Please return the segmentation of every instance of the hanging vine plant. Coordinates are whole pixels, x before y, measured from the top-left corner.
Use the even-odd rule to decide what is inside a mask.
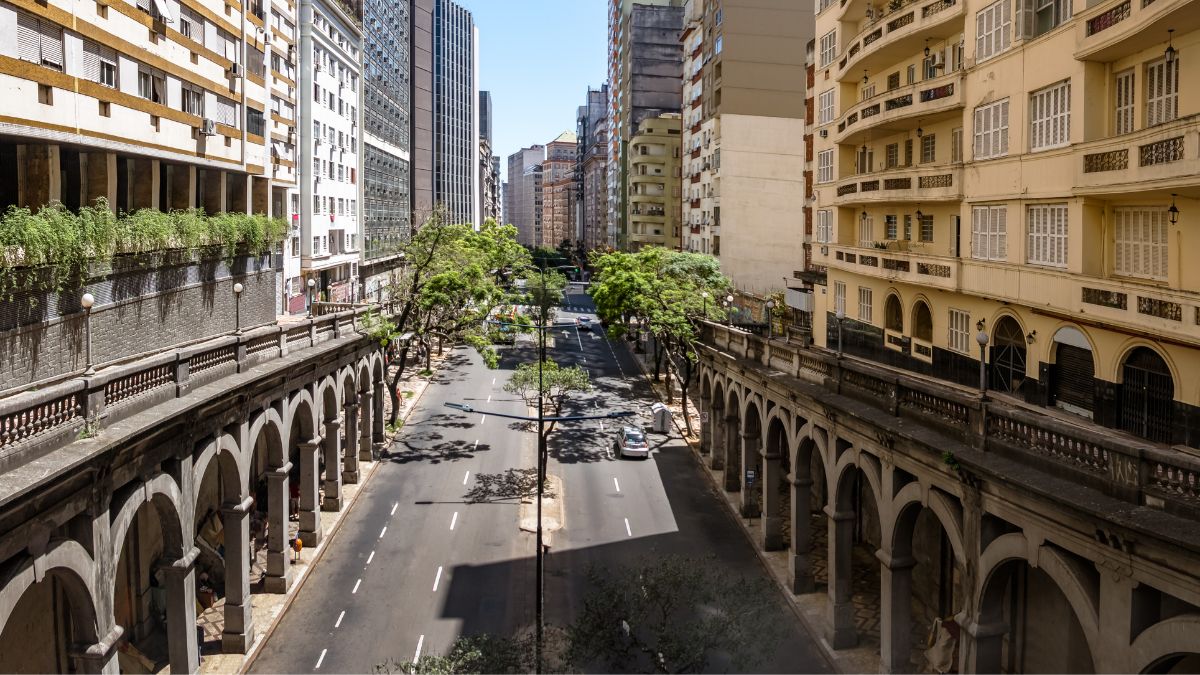
[[[90,206],[81,207],[75,214],[56,201],[35,212],[28,208],[12,206],[0,217],[0,299],[12,302],[19,291],[46,290],[60,291],[83,283],[93,265],[111,263],[116,256],[215,248],[227,255],[264,252],[283,239],[286,229],[285,221],[260,214],[223,213],[210,216],[198,209],[165,212],[145,208],[131,213],[114,214],[103,197]]]

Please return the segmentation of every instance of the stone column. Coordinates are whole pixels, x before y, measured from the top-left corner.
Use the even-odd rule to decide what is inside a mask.
[[[843,649],[857,646],[857,635],[852,597],[852,586],[851,581],[852,565],[853,527],[854,513],[850,511],[840,512],[826,506],[829,524],[827,573],[828,577],[829,611],[828,622],[829,629],[828,640],[833,649]]]
[[[386,447],[384,407],[385,383],[381,380],[374,383],[374,391],[373,402],[374,406],[372,420],[373,458],[378,459]]]
[[[268,541],[267,572],[264,584],[267,592],[281,594],[286,592],[290,586],[291,580],[289,539],[288,534],[289,512],[289,472],[292,467],[291,462],[287,462],[284,466],[268,472]]]
[[[812,530],[811,529],[811,490],[813,482],[810,478],[793,478],[791,482],[791,497],[790,512],[792,541],[788,567],[791,590],[795,594],[812,593],[815,587],[812,575],[812,564],[810,559]]]
[[[17,158],[18,174],[18,190],[20,205],[35,211],[53,201],[60,200],[62,190],[59,145],[42,143],[32,143],[18,146]]]
[[[373,428],[374,396],[370,386],[359,392],[359,410],[361,418],[359,445],[359,460],[364,461],[371,461],[375,459],[373,455]]]
[[[912,569],[917,562],[910,556],[894,557],[880,549],[875,555],[881,563],[881,629],[881,673],[902,673],[912,671],[910,660],[912,617]]]
[[[700,435],[700,453],[703,455],[712,453],[712,425],[709,399],[702,396],[699,400],[699,409],[701,412]]]
[[[754,488],[744,484],[744,478],[747,471],[753,470],[755,474],[755,482],[757,486],[765,490],[764,480],[761,457],[759,450],[760,444],[758,434],[753,435],[742,433],[740,447],[741,457],[741,475],[739,479],[743,481],[740,503],[742,517],[755,517],[761,514],[761,506],[758,502],[758,497]]]
[[[114,624],[110,631],[96,643],[91,645],[81,645],[68,653],[74,665],[74,670],[79,673],[94,673],[106,675],[119,675],[120,671],[117,655],[117,647],[124,632],[123,627]]]
[[[960,632],[958,654],[958,673],[976,673],[976,629],[980,618],[975,605],[975,595],[977,591],[978,561],[983,548],[982,511],[978,486],[972,486],[967,484],[962,496],[963,514],[962,522],[964,551],[968,562],[963,568],[960,583],[964,590],[960,612],[954,616],[962,628]],[[999,655],[994,663],[999,664]],[[985,629],[983,639],[987,638]]]
[[[111,209],[115,209],[117,201],[117,157],[115,153],[109,152],[87,152],[86,157],[86,165],[84,199],[88,205],[92,205],[98,199],[102,197],[108,200]]]
[[[725,491],[736,492],[741,489],[741,483],[737,468],[732,460],[735,455],[740,452],[740,436],[738,432],[738,426],[739,418],[735,415],[726,415],[725,420],[725,442],[724,485]]]
[[[345,437],[344,462],[341,481],[345,484],[357,484],[359,480],[358,457],[358,443],[359,439],[358,424],[358,411],[359,405],[355,403],[349,403],[344,406],[346,430]]]
[[[711,441],[711,454],[709,458],[709,467],[715,471],[724,469],[726,433],[722,408],[713,408],[710,414],[710,424],[712,436]]]
[[[199,655],[196,625],[196,598],[195,561],[200,551],[195,546],[191,546],[189,551],[180,559],[162,568],[166,580],[167,612],[166,626],[170,666],[170,673],[195,673],[199,667]]]
[[[780,513],[781,499],[779,488],[781,480],[781,464],[780,459],[777,455],[773,457],[764,455],[762,463],[763,470],[761,478],[762,482],[762,511],[761,516],[763,543],[764,550],[769,551],[779,550],[783,547],[782,528],[782,517]]]
[[[1149,606],[1150,603],[1140,603],[1134,607],[1134,591],[1138,584],[1128,575],[1129,569],[1114,569],[1101,564],[1095,564],[1099,575],[1099,635],[1130,635],[1132,625],[1148,626],[1156,621],[1158,608]],[[1134,672],[1145,664],[1133,662],[1131,650],[1124,648],[1123,643],[1103,641],[1095,657],[1096,672]]]
[[[222,508],[225,557],[225,584],[224,629],[222,635],[222,653],[247,653],[255,637],[250,588],[250,560],[254,553],[250,537],[249,509],[254,500],[248,496],[242,503]]]
[[[321,449],[321,441],[317,437],[299,444],[299,448],[301,467],[299,505],[299,530],[298,535],[305,547],[316,547],[323,539],[323,530],[320,515],[319,493],[320,481],[319,453]]]
[[[341,440],[340,433],[341,423],[336,419],[325,421],[325,433],[323,450],[325,461],[325,494],[321,510],[335,512],[342,510],[343,502],[341,487],[343,478],[342,473]]]

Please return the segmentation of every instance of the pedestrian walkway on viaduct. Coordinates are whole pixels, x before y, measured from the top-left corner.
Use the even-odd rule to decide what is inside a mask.
[[[361,333],[357,324],[363,309],[319,317],[291,327],[271,326],[180,350],[71,381],[0,409],[5,436],[0,455],[23,458],[0,473],[0,672],[119,672],[118,649],[131,644],[144,654],[161,651],[172,672],[196,672],[201,648],[244,654],[261,631],[252,610],[252,593],[285,593],[292,580],[289,563],[295,537],[311,548],[322,540],[320,512],[342,509],[344,485],[359,481],[359,460],[377,459],[384,443],[385,363],[378,343]],[[197,629],[197,604],[222,607],[224,628],[218,643],[201,645]]]
[[[962,627],[957,642],[957,672],[1195,672],[1200,666],[1200,494],[1195,463],[1166,448],[1139,446],[1124,438],[1056,424],[1017,405],[973,391],[909,377],[821,350],[759,337],[711,323],[705,327],[696,395],[702,415],[700,453],[727,493],[734,495],[768,560],[785,556],[789,590],[801,601],[820,604],[823,636],[834,650],[855,648],[876,653],[882,672],[926,671],[925,640],[936,617]]]

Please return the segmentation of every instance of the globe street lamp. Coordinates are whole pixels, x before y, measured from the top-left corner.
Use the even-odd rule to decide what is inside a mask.
[[[732,294],[728,294],[725,299],[727,311],[727,324],[732,327],[732,321],[733,307],[734,297]]]
[[[987,388],[986,375],[985,349],[989,341],[989,337],[983,329],[984,320],[980,320],[976,326],[978,330],[976,340],[979,345],[980,355],[980,372],[979,387],[981,396],[985,396]]]
[[[707,319],[707,303],[710,296],[709,291],[702,291],[701,295],[703,300],[703,317]]]
[[[236,324],[235,335],[242,335],[242,330],[240,324],[240,300],[244,287],[242,283],[238,282],[233,285],[233,291],[235,295],[235,316]]]
[[[776,305],[775,300],[768,300],[766,303],[766,314],[768,330],[768,342],[773,336],[773,320],[772,318],[773,310]]]
[[[306,296],[308,299],[308,313],[307,318],[313,318],[313,289],[315,288],[316,282],[312,277],[307,280],[307,289]]]
[[[84,374],[86,376],[95,375],[95,370],[92,361],[91,332],[90,325],[90,314],[95,301],[94,295],[85,292],[82,296],[80,302],[82,307],[85,311],[85,352],[86,368]]]
[[[840,360],[843,355],[842,330],[843,322],[846,316],[844,309],[839,308],[835,314],[837,325],[837,356]]]

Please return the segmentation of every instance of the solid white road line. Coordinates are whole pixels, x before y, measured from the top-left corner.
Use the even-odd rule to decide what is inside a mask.
[[[323,649],[314,667],[314,670],[319,669],[321,666],[324,658],[327,652],[327,649]]]
[[[381,531],[378,538],[382,539],[384,536],[388,527],[384,526]]]
[[[369,565],[372,561],[375,554],[375,550],[372,550],[366,562],[366,565]]]
[[[581,351],[582,351],[582,343],[581,339],[580,332],[577,327],[576,333],[578,344]]]
[[[458,516],[458,512],[454,512],[450,526],[450,530],[453,531],[455,528]]]
[[[625,527],[627,532],[627,536],[632,536],[632,534],[630,524],[628,518],[624,518],[625,523]]]
[[[361,583],[361,578],[359,578],[356,582],[353,588],[352,593],[352,594],[356,594],[357,590],[358,590]]]
[[[345,610],[341,611],[335,623],[335,629],[340,627],[340,625],[344,617],[346,612],[344,611]]]
[[[419,638],[413,660],[415,662],[419,661],[421,654],[424,638],[425,637],[422,633]]]
[[[398,507],[398,501],[396,504],[395,502],[390,512],[390,515],[394,515]]]
[[[463,481],[463,485],[466,485],[468,481],[470,473],[469,469],[468,471],[465,472]]]
[[[618,480],[615,476],[613,479],[615,488],[617,492],[620,492],[620,489]]]
[[[443,567],[439,565],[436,575],[432,590],[435,592],[437,591],[443,571]]]

